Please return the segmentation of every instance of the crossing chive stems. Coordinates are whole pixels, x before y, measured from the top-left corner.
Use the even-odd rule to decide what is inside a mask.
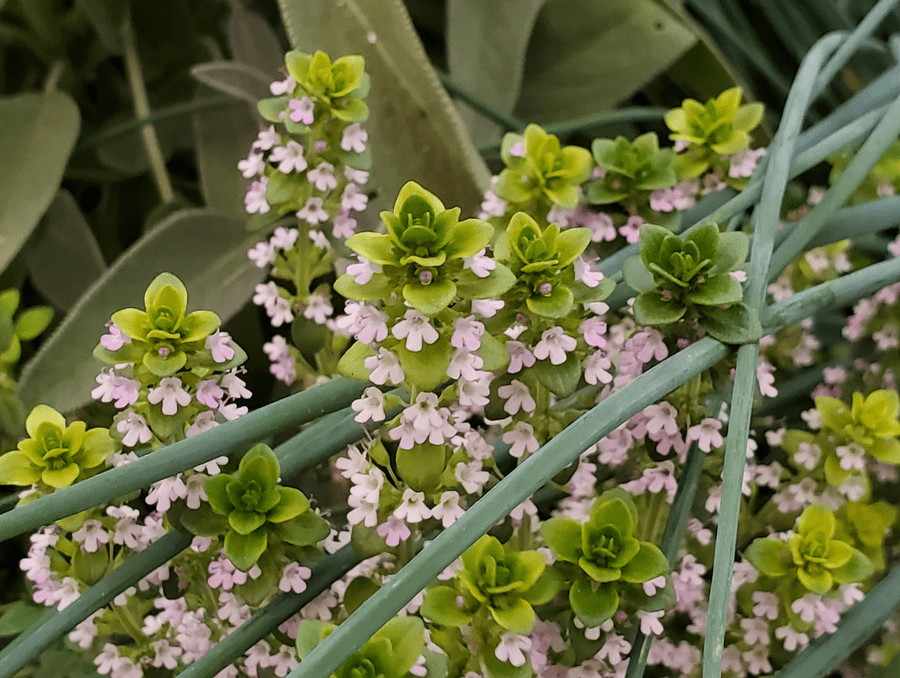
[[[57,491],[31,503],[0,515],[0,542],[146,487],[153,483],[221,456],[245,452],[254,444],[280,431],[303,424],[332,411],[346,407],[363,392],[364,384],[345,379],[337,379],[288,397],[221,425],[203,435],[185,439],[147,455],[125,466],[109,469],[95,477]]]

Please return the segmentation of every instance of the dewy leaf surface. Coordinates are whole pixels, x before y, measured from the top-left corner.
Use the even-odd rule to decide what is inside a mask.
[[[653,0],[549,0],[540,13],[527,52],[522,90],[515,114],[528,121],[545,122],[578,118],[611,108],[631,95],[668,66],[695,43],[696,38],[682,22]]]
[[[488,186],[488,171],[472,143],[452,103],[438,81],[401,0],[279,0],[285,26],[293,47],[309,52],[321,49],[333,55],[360,54],[365,58],[372,85],[367,101],[370,111],[366,127],[374,160],[369,186],[379,191],[377,197],[368,204],[372,213],[391,208],[393,198],[407,181],[413,177],[425,188],[439,192],[446,205],[461,207],[464,213],[472,213],[480,203],[483,190]]]
[[[96,281],[23,370],[20,386],[20,395],[29,408],[39,400],[64,413],[88,403],[96,375],[102,366],[91,353],[113,312],[128,307],[143,308],[143,292],[157,271],[169,271],[185,283],[189,293],[188,310],[212,310],[225,321],[244,305],[263,275],[246,257],[246,252],[258,237],[247,233],[243,220],[205,209],[190,209],[176,212],[158,224],[125,253]]]
[[[77,138],[80,124],[80,115],[76,104],[67,94],[56,91],[45,93],[31,93],[0,99],[0,271],[4,270],[15,256],[39,221],[57,192],[69,155]]]
[[[538,13],[546,0],[447,0],[447,52],[449,72],[454,82],[491,108],[502,113],[511,113],[518,99],[521,90],[526,51]],[[459,111],[477,144],[498,139],[501,131],[498,126],[463,104]]]

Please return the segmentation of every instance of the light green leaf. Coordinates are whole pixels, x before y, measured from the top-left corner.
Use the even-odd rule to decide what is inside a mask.
[[[239,62],[222,60],[194,65],[189,72],[198,81],[214,89],[247,102],[255,107],[258,101],[271,96],[268,83],[273,79],[253,66]],[[204,110],[203,115],[208,115]]]
[[[40,335],[49,325],[53,318],[54,312],[50,307],[43,306],[30,308],[23,312],[17,319],[15,325],[15,333],[18,338],[23,341],[28,341],[33,339]]]
[[[267,533],[265,529],[259,529],[249,534],[242,535],[230,530],[225,537],[225,552],[237,569],[246,572],[253,567],[265,551],[268,543]]]
[[[237,167],[238,162],[247,156],[260,127],[259,119],[255,112],[255,102],[253,108],[240,101],[236,101],[227,105],[195,111],[192,115],[200,186],[205,201],[208,206],[245,219],[247,216],[243,200],[249,181],[243,178]],[[203,85],[197,85],[195,101],[200,102],[209,97],[213,90]]]
[[[284,63],[284,52],[274,31],[270,25],[261,15],[239,3],[234,3],[230,5],[231,11],[227,24],[228,43],[233,57],[236,61],[253,66],[272,80],[281,78],[280,69]]]
[[[366,126],[373,155],[378,159],[371,173],[368,189],[376,191],[379,197],[369,202],[369,210],[390,209],[392,198],[412,176],[425,187],[440,187],[441,198],[447,205],[460,206],[465,214],[476,211],[488,182],[489,175],[450,99],[439,83],[401,0],[348,0],[339,3],[332,0],[279,0],[286,31],[294,47],[309,52],[321,49],[333,55],[358,54],[363,56],[374,86],[366,100],[370,113]]]
[[[737,344],[744,344],[758,340],[762,333],[762,329],[756,311],[741,303],[736,303],[727,308],[707,307],[702,308],[701,324],[712,337],[724,343]]]
[[[618,610],[619,600],[618,592],[613,584],[600,584],[594,589],[591,583],[585,578],[579,578],[573,583],[569,597],[572,608],[578,618],[587,626],[598,626],[610,618]]]
[[[635,318],[641,323],[648,325],[662,325],[675,322],[685,315],[686,307],[675,300],[667,300],[663,298],[662,293],[656,290],[640,293],[635,300],[634,305]]]
[[[472,616],[462,611],[456,601],[458,595],[455,589],[448,586],[439,585],[427,591],[421,609],[421,615],[439,625],[457,627],[469,623]]]
[[[599,3],[594,0],[550,0],[540,13],[528,48],[521,96],[515,111],[520,118],[540,122],[572,119],[611,108],[631,95],[685,52],[696,40],[691,31],[653,0],[622,0]]]
[[[705,281],[694,286],[687,296],[687,300],[695,304],[707,306],[715,306],[739,302],[743,296],[743,289],[740,283],[728,273],[722,273],[710,277]]]
[[[30,239],[25,255],[31,280],[44,297],[60,310],[69,310],[83,293],[106,269],[105,261],[92,231],[71,194],[64,189],[59,191]],[[52,265],[48,262],[65,262],[66,266]]]
[[[57,91],[42,94],[30,93],[0,99],[0,227],[0,271],[4,270],[30,235],[56,194],[71,151],[78,135],[81,118],[76,104],[67,94]]]
[[[494,0],[488,3],[481,0],[448,0],[446,37],[449,74],[455,83],[492,109],[504,114],[511,113],[519,97],[527,47],[538,12],[546,0]],[[500,135],[500,127],[466,106],[461,106],[461,115],[468,127],[475,142],[479,144],[494,140]]]
[[[64,412],[74,410],[90,401],[90,391],[94,388],[98,365],[91,353],[112,313],[120,309],[139,306],[147,286],[157,272],[168,271],[179,277],[189,288],[189,308],[213,310],[224,322],[243,306],[264,274],[246,258],[246,252],[258,238],[247,233],[243,221],[206,209],[190,209],[176,212],[161,222],[131,247],[94,283],[24,369],[20,383],[20,394],[27,407],[41,400]]]

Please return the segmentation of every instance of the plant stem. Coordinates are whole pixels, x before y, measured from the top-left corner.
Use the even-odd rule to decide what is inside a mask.
[[[122,30],[125,68],[136,115],[139,119],[147,119],[151,113],[147,91],[140,64],[135,35],[129,14],[124,20]],[[165,160],[155,128],[151,123],[142,123],[141,128],[141,136],[143,145],[162,204],[170,204],[174,198],[174,192],[166,166]]]

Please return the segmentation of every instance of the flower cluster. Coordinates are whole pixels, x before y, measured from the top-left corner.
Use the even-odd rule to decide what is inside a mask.
[[[357,225],[355,215],[367,209],[368,197],[364,190],[371,159],[367,144],[369,135],[362,126],[369,112],[363,100],[370,84],[361,56],[345,56],[333,62],[322,51],[311,55],[292,51],[286,56],[287,78],[271,83],[270,90],[276,97],[261,101],[258,108],[265,119],[272,123],[258,135],[249,156],[238,164],[243,176],[251,181],[244,203],[253,224],[263,226],[281,218],[270,237],[256,244],[247,254],[257,267],[268,269],[271,280],[257,285],[253,302],[264,308],[274,328],[290,324],[293,336],[302,338],[295,348],[277,334],[267,348],[273,375],[289,385],[299,377],[313,379],[318,373],[332,374],[343,343],[333,346],[333,309],[331,298],[335,258],[333,244],[354,235]]]

